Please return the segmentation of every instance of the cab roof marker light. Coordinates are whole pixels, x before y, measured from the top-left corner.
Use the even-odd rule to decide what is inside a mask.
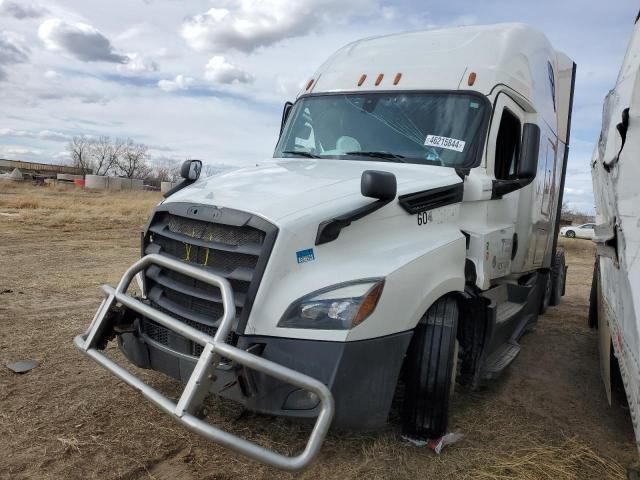
[[[469,74],[468,81],[468,86],[473,86],[476,80],[477,74],[476,76],[476,72],[472,72]]]
[[[367,75],[366,74],[362,74],[357,84],[358,87],[362,86],[365,81],[367,77]]]
[[[402,75],[402,73],[398,72],[395,76],[393,83],[393,85],[398,85],[401,79]]]
[[[314,79],[313,78],[309,80],[305,89],[305,91],[309,91],[314,83]]]
[[[380,73],[377,77],[376,81],[375,82],[375,86],[379,86],[383,79],[384,75],[385,74]]]

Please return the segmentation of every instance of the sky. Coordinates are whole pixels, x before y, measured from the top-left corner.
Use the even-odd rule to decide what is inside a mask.
[[[321,63],[342,45],[360,38],[397,32],[464,25],[522,21],[544,31],[555,48],[568,54],[578,65],[570,152],[565,197],[573,208],[593,212],[589,161],[599,133],[603,98],[614,85],[639,6],[628,0],[609,2],[590,0],[539,0],[532,2],[505,0],[394,0],[106,0],[0,0],[0,157],[52,163],[67,162],[66,142],[76,134],[130,137],[149,146],[153,160],[199,158],[212,165],[247,166],[271,157],[278,135],[283,102],[292,99]]]

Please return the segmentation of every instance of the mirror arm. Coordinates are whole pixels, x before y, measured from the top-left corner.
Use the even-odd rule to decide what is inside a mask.
[[[394,200],[395,199],[388,199],[386,200],[378,200],[340,216],[321,222],[318,227],[316,238],[315,245],[319,245],[331,242],[337,239],[342,229],[348,227],[352,222],[360,219],[378,210]]]
[[[168,191],[163,194],[163,198],[167,198],[175,193],[188,186],[194,183],[197,180],[190,180],[186,179]]]

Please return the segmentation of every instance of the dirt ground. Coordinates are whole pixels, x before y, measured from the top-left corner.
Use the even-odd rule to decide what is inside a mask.
[[[621,401],[608,406],[599,375],[596,334],[588,329],[586,317],[593,259],[591,242],[577,240],[560,242],[567,247],[569,268],[567,293],[560,307],[551,308],[522,340],[522,352],[505,374],[479,392],[456,391],[450,430],[463,432],[465,438],[436,456],[430,451],[408,445],[401,440],[397,412],[392,413],[387,429],[375,433],[331,432],[317,461],[306,471],[296,474],[283,473],[231,453],[192,434],[149,405],[143,397],[74,349],[71,339],[86,328],[101,298],[99,284],[116,282],[124,270],[139,256],[139,233],[152,206],[160,199],[158,193],[103,194],[4,183],[0,185],[0,479],[42,478],[49,479],[269,479],[273,478],[332,479],[368,478],[391,479],[441,478],[464,479],[586,479],[625,478],[625,469],[637,459],[629,413]],[[244,413],[235,405],[212,399],[209,420],[239,434],[284,452],[294,453],[304,445],[310,425]],[[178,383],[157,373],[144,371],[140,374],[151,384],[175,396],[180,392]],[[7,362],[34,358],[40,365],[25,375],[16,375],[4,366]]]

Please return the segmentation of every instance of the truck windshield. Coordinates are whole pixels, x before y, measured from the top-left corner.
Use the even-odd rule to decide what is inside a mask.
[[[388,93],[375,93],[331,94],[300,97],[293,107],[274,153],[275,158],[299,157],[337,159],[390,161],[467,168],[477,165],[482,147],[487,109],[483,100],[478,95],[458,93]]]

